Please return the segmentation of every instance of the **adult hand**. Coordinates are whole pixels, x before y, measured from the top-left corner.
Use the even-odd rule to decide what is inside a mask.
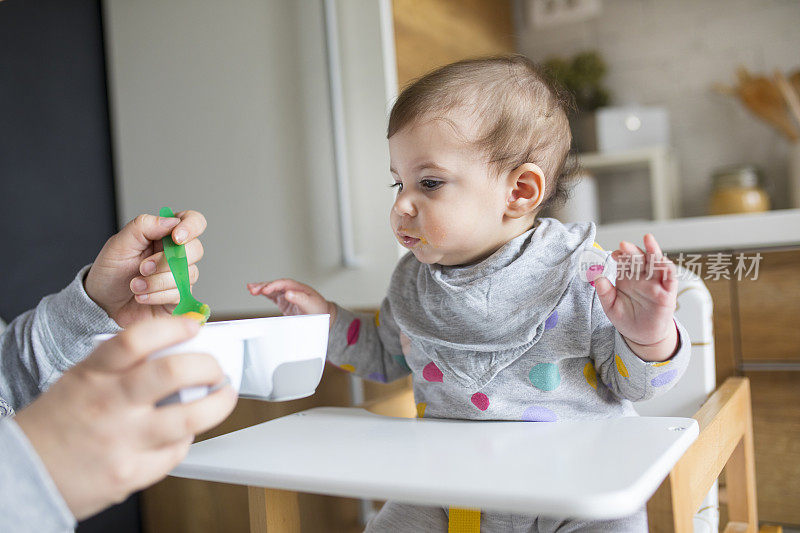
[[[180,211],[174,217],[166,218],[145,214],[139,215],[119,232],[107,241],[88,272],[84,283],[87,294],[123,328],[147,318],[169,315],[179,301],[179,293],[164,256],[161,239],[170,233],[177,244],[185,244],[191,285],[197,281],[199,273],[196,263],[203,257],[203,246],[197,238],[206,229],[206,220],[201,213],[194,211]]]
[[[236,393],[228,384],[196,402],[155,407],[157,401],[185,387],[219,384],[225,376],[212,356],[205,354],[176,354],[153,360],[147,359],[148,354],[185,340],[197,333],[199,325],[196,321],[182,318],[161,318],[133,326],[100,346],[83,361],[68,371],[46,393],[16,415],[16,421],[36,450],[74,516],[82,519],[126,498],[132,492],[150,485],[165,476],[186,454],[194,435],[218,424],[230,413],[236,402]]]

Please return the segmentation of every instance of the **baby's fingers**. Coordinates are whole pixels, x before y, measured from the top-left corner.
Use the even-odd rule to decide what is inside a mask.
[[[663,272],[662,285],[665,291],[669,293],[677,293],[678,282],[677,275],[677,266],[671,261],[665,257],[661,260],[666,263]]]
[[[263,285],[260,291],[263,295],[268,295],[275,292],[284,292],[288,290],[307,292],[315,292],[312,288],[292,279],[284,278],[285,279],[274,280]]]
[[[615,250],[611,253],[612,259],[618,262],[621,260],[625,260],[631,257],[640,256],[644,256],[644,251],[640,248],[632,243],[625,241],[621,241],[617,250]]]
[[[643,255],[646,253],[642,249],[630,242],[626,241],[620,241],[620,249],[623,253],[633,255]]]
[[[617,263],[617,279],[624,284],[628,281],[638,279],[641,277],[645,264],[645,257],[644,253],[640,248],[629,242],[625,241],[621,241],[618,249],[612,253],[612,257]]]
[[[269,282],[252,282],[247,284],[247,288],[250,293],[255,296],[259,294],[265,285],[266,286]]]
[[[302,292],[296,291],[286,291],[283,295],[284,300],[289,304],[296,306],[300,313],[305,314],[309,313],[308,308],[310,305],[310,296]]]
[[[603,276],[601,276],[594,281],[595,285],[594,286],[602,307],[607,316],[612,316],[614,312],[614,309],[617,298],[617,291],[613,284],[608,279]]]
[[[315,293],[313,294],[309,294],[299,291],[287,291],[283,294],[286,301],[295,306],[300,312],[300,314],[321,314],[327,312],[327,303],[322,297]]]
[[[268,282],[261,282],[259,283],[251,283],[247,284],[249,292],[254,296],[261,295],[266,297],[276,304],[282,314],[287,315],[296,314],[291,312],[292,303],[285,298],[286,291],[273,288],[267,288]]]
[[[283,293],[270,297],[270,298],[278,307],[280,311],[283,315],[291,315],[291,305],[285,298]]]
[[[648,260],[654,259],[657,260],[661,258],[663,254],[659,245],[655,238],[652,234],[649,233],[644,236],[644,242],[646,251],[648,256]]]

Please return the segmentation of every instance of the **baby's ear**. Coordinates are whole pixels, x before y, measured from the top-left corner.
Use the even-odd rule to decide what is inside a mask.
[[[506,215],[512,218],[519,218],[532,212],[538,208],[544,199],[545,191],[545,180],[543,172],[538,165],[531,163],[525,163],[509,172],[507,179],[507,184],[509,191],[507,202]]]

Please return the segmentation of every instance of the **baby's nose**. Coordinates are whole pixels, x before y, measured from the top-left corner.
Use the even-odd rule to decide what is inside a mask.
[[[413,203],[406,197],[401,193],[396,199],[393,206],[393,210],[396,215],[401,217],[406,216],[412,217],[416,215],[416,209]]]

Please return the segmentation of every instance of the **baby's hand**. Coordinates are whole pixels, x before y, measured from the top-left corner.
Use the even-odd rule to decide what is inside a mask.
[[[252,295],[264,295],[277,304],[282,314],[287,315],[330,314],[330,326],[334,323],[336,308],[334,304],[328,301],[311,287],[291,279],[281,279],[269,282],[248,283],[247,287]]]
[[[647,234],[644,238],[646,253],[632,243],[620,242],[620,248],[611,254],[618,264],[616,287],[607,279],[602,277],[595,280],[595,287],[602,306],[609,319],[639,357],[648,361],[662,361],[670,358],[676,349],[678,338],[673,316],[676,307],[677,283],[675,265],[665,257],[652,234]]]

